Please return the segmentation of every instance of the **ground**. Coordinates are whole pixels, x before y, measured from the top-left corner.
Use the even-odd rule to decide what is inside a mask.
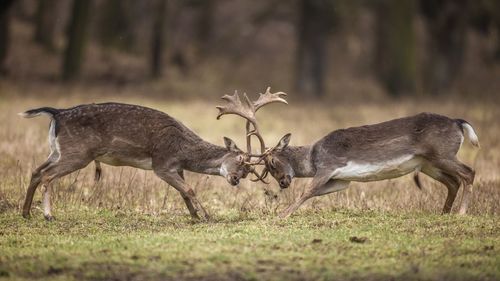
[[[2,228],[0,235],[1,252],[0,277],[26,279],[38,278],[68,280],[75,279],[100,280],[177,280],[181,279],[226,280],[360,280],[390,280],[498,280],[500,276],[499,226],[494,216],[445,216],[422,213],[407,213],[393,214],[384,212],[333,210],[304,212],[286,221],[280,221],[270,216],[226,214],[206,223],[194,223],[185,216],[151,216],[133,212],[82,210],[75,211],[67,210],[55,222],[47,223],[38,217],[31,220],[22,219],[15,211],[0,216]]]
[[[297,198],[308,186],[310,179],[295,180],[288,190],[280,191],[275,181],[267,185],[245,181],[237,188],[229,186],[223,178],[186,173],[186,178],[213,219],[207,222],[198,222],[191,220],[179,194],[155,177],[153,173],[135,169],[103,166],[103,180],[95,185],[93,181],[93,165],[54,183],[53,210],[56,220],[46,223],[41,212],[40,194],[37,190],[31,219],[21,218],[20,211],[32,169],[43,162],[49,151],[47,141],[48,121],[46,117],[22,119],[15,113],[39,106],[67,107],[87,102],[116,101],[146,105],[171,114],[208,141],[222,145],[222,136],[229,136],[244,148],[244,121],[228,115],[217,122],[215,106],[221,92],[210,99],[177,100],[148,97],[143,93],[110,94],[102,90],[56,87],[48,93],[27,94],[17,86],[0,88],[0,273],[0,280],[44,279],[125,280],[329,280],[333,279],[346,280],[500,280],[500,226],[498,222],[500,195],[498,172],[500,164],[500,114],[497,103],[474,100],[415,100],[307,103],[291,96],[289,105],[272,105],[258,113],[262,131],[268,145],[274,145],[284,133],[292,132],[292,145],[312,143],[334,129],[379,122],[424,111],[430,111],[469,121],[477,132],[482,148],[477,150],[465,142],[458,157],[477,171],[473,199],[467,216],[455,215],[461,199],[460,192],[451,215],[440,215],[447,189],[429,178],[423,177],[423,191],[416,188],[410,176],[372,183],[354,183],[348,190],[310,200],[288,220],[278,220],[276,214]]]

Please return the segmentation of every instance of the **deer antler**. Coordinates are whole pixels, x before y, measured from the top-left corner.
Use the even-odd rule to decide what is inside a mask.
[[[266,155],[270,152],[265,150],[266,148],[263,137],[261,136],[255,115],[256,111],[267,104],[277,102],[288,104],[284,98],[287,94],[283,92],[271,93],[270,88],[269,86],[264,94],[260,93],[258,99],[252,103],[244,92],[242,101],[240,98],[236,90],[233,95],[225,95],[221,98],[228,103],[226,106],[217,106],[219,113],[217,119],[226,114],[233,114],[241,116],[247,120],[246,127],[247,150],[248,156],[259,157],[258,162],[249,162],[253,165],[257,165],[261,163]],[[251,140],[252,135],[256,136],[259,140],[261,147],[260,154],[252,155]],[[256,175],[257,179],[252,179],[252,181],[257,181],[259,180],[265,183],[264,179],[267,174],[267,170],[259,175],[253,168],[252,173]]]
[[[258,126],[255,117],[255,109],[253,104],[247,97],[246,93],[244,93],[243,102],[239,97],[237,91],[232,95],[225,95],[221,98],[227,102],[227,106],[219,106],[215,107],[220,111],[217,117],[218,120],[222,116],[228,114],[233,114],[241,116],[247,120],[247,153],[252,157],[252,153],[251,144],[249,138],[250,124],[252,124],[254,129],[252,132],[257,132],[255,135],[257,136],[263,145],[264,143],[262,138],[258,132]]]
[[[267,87],[265,94],[259,93],[259,98],[255,101],[253,103],[254,110],[254,114],[259,109],[267,104],[275,102],[279,102],[283,103],[288,104],[288,103],[283,97],[287,96],[287,94],[283,92],[279,92],[273,93],[270,92],[271,87]],[[261,156],[265,153],[265,145],[263,139],[254,123],[254,131],[250,130],[250,125],[247,121],[246,131],[247,129],[247,145],[251,147],[251,136],[256,134],[261,144]],[[261,159],[255,163],[259,163],[263,160]]]
[[[259,98],[253,104],[255,108],[255,112],[263,106],[270,103],[277,102],[288,104],[288,102],[283,98],[287,96],[287,94],[283,92],[270,93],[270,88],[269,86],[264,94],[260,93],[259,94]]]
[[[243,102],[240,99],[237,91],[232,95],[225,95],[221,98],[229,103],[227,106],[219,106],[215,107],[219,110],[219,114],[217,115],[217,119],[226,114],[235,114],[240,116],[246,119],[253,124],[257,123],[256,122],[255,117],[255,110],[254,106],[248,98],[245,92]]]

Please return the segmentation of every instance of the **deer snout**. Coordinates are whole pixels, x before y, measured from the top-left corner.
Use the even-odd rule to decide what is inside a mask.
[[[283,177],[279,180],[279,182],[280,188],[283,189],[288,188],[291,183],[291,176],[287,175]]]
[[[239,184],[240,178],[238,175],[232,174],[233,175],[228,175],[227,178],[228,182],[232,185],[235,186]]]

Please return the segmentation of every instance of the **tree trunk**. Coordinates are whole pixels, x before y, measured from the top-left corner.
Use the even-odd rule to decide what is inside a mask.
[[[37,10],[36,12],[34,40],[41,45],[50,50],[54,50],[54,36],[57,19],[57,15],[56,15],[58,0],[39,0]]]
[[[421,4],[422,11],[427,20],[427,28],[430,39],[427,53],[429,56],[425,65],[423,74],[426,93],[437,94],[448,88],[459,73],[462,65],[464,54],[467,21],[466,23],[467,3],[463,0],[446,0],[442,1],[424,0]]]
[[[5,0],[0,3],[0,76],[1,76],[7,73],[6,64],[5,66],[5,61],[8,55],[8,51],[10,42],[10,17],[9,12],[13,2],[13,0]]]
[[[331,10],[332,1],[324,0],[301,0],[299,6],[300,16],[297,28],[297,32],[296,75],[296,88],[300,93],[309,94],[313,94],[319,97],[323,96],[325,92],[325,87],[324,83],[327,63],[327,44],[330,25],[329,17],[332,17]]]
[[[98,32],[100,42],[107,47],[113,47],[121,50],[130,51],[134,50],[135,46],[135,37],[133,31],[134,20],[133,13],[133,9],[137,7],[137,2],[129,0],[108,0],[103,3],[100,12],[100,16],[98,22],[100,25]]]
[[[167,0],[158,0],[156,13],[153,24],[153,28],[151,44],[151,76],[154,78],[158,78],[162,76],[163,70],[163,55],[165,36],[165,21],[167,14]]]
[[[202,57],[207,54],[208,50],[210,49],[213,32],[213,25],[216,0],[202,0],[199,7],[200,11],[199,11],[197,36],[198,46],[197,45],[198,50],[198,54]]]
[[[67,43],[64,55],[62,77],[64,81],[74,80],[80,75],[82,63],[87,43],[89,20],[92,1],[90,0],[75,0],[73,4],[67,38]]]
[[[377,2],[375,9],[377,21],[374,70],[377,75],[380,82],[390,95],[394,96],[415,94],[416,65],[415,42],[415,35],[413,22],[414,18],[415,4],[413,0],[387,0]]]

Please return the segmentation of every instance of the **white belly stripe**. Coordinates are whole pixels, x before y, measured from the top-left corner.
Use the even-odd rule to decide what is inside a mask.
[[[341,167],[333,171],[331,177],[335,179],[340,179],[352,181],[374,181],[399,177],[409,173],[420,167],[422,163],[422,159],[413,155],[404,155],[404,156],[383,162],[373,163],[368,163],[349,161],[346,166]]]

